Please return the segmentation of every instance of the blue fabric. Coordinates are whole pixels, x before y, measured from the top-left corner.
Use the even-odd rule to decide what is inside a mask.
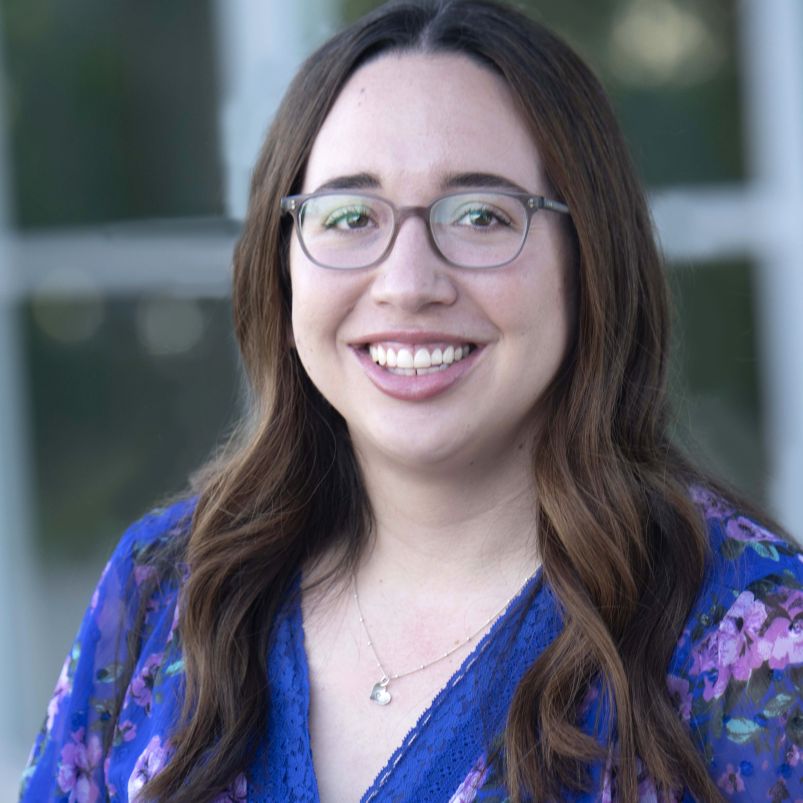
[[[704,584],[670,663],[667,680],[669,694],[697,744],[714,780],[727,800],[803,800],[803,555],[791,546],[702,491],[694,493],[708,520],[713,558]],[[65,801],[84,803],[136,800],[142,785],[171,759],[170,733],[180,708],[183,677],[180,637],[176,628],[178,587],[162,583],[149,599],[143,640],[131,678],[119,678],[125,655],[125,635],[141,602],[141,590],[153,570],[148,557],[153,548],[185,531],[193,503],[184,502],[146,517],[127,531],[103,573],[62,672],[23,778],[21,798],[26,803]],[[561,629],[560,614],[551,593],[536,576],[474,650],[405,739],[363,799],[367,801],[504,801],[507,796],[495,767],[486,767],[488,751],[501,731],[512,694],[523,673]],[[292,594],[278,618],[268,662],[271,702],[268,728],[255,761],[216,801],[314,801],[318,799],[308,733],[309,683],[298,594]],[[593,766],[594,791],[575,800],[616,801],[615,767]],[[116,719],[110,714],[115,681],[126,684],[123,708]],[[650,778],[640,778],[641,801],[658,800]],[[592,689],[585,719],[591,723],[598,713]],[[111,736],[111,747],[105,755],[101,745]],[[679,789],[674,799],[692,800]]]
[[[560,623],[551,593],[536,593],[540,587],[540,575],[526,585],[501,618],[468,657],[399,746],[362,799],[392,801],[448,800],[465,778],[468,770],[503,727],[509,701],[525,669],[559,631]],[[308,730],[309,688],[300,606],[295,603],[284,613],[270,657],[269,675],[275,702],[271,710],[268,738],[249,775],[249,801],[318,801],[318,795],[312,764]]]

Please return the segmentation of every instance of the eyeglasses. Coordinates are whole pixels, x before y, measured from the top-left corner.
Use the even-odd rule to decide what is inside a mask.
[[[292,214],[301,247],[308,258],[321,267],[346,270],[372,267],[384,260],[391,250],[403,222],[410,217],[418,217],[426,222],[431,244],[447,263],[464,268],[495,268],[509,263],[519,255],[527,237],[532,216],[541,208],[568,215],[570,209],[563,203],[540,196],[514,192],[477,190],[452,193],[440,197],[427,207],[415,206],[398,207],[386,199],[370,194],[347,191],[330,191],[284,197],[281,201],[282,212]]]

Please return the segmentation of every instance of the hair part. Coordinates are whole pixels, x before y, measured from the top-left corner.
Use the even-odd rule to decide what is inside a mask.
[[[182,591],[180,628],[186,667],[186,692],[180,725],[171,738],[174,758],[144,789],[145,796],[184,803],[215,796],[249,765],[256,735],[264,732],[268,707],[266,660],[272,623],[302,565],[319,557],[339,539],[344,549],[339,571],[353,567],[372,530],[372,514],[345,422],[310,383],[290,340],[291,291],[287,261],[291,225],[279,210],[279,197],[299,191],[313,142],[345,82],[364,64],[391,52],[456,53],[479,62],[505,79],[540,151],[546,180],[571,211],[571,239],[577,261],[572,279],[575,331],[565,362],[543,400],[547,422],[531,461],[538,495],[538,542],[545,578],[559,601],[566,626],[523,677],[509,709],[502,759],[512,800],[553,800],[588,784],[588,762],[606,759],[598,740],[578,728],[578,712],[591,683],[599,682],[615,721],[617,798],[637,801],[637,758],[663,792],[685,785],[698,799],[718,799],[716,788],[669,698],[665,675],[670,656],[702,581],[708,542],[701,516],[688,497],[690,483],[702,480],[668,441],[665,389],[669,325],[665,284],[645,198],[606,95],[586,65],[558,38],[520,13],[487,0],[406,0],[386,5],[333,37],[304,63],[279,107],[253,175],[249,211],[234,256],[234,324],[255,404],[247,430],[205,474],[185,553],[191,575]]]

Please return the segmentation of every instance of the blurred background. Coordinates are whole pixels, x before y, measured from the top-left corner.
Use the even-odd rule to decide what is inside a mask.
[[[278,100],[302,57],[336,28],[379,4],[370,0],[187,0],[109,3],[102,0],[0,0],[0,53],[4,79],[0,88],[0,611],[0,798],[11,797],[61,665],[102,565],[126,524],[182,488],[240,413],[242,384],[231,330],[228,294],[230,254],[243,216],[250,168]],[[803,535],[803,73],[803,2],[792,0],[533,0],[517,3],[566,37],[598,72],[612,96],[649,191],[675,297],[676,323],[672,373],[676,434],[704,463],[770,509],[786,526]]]

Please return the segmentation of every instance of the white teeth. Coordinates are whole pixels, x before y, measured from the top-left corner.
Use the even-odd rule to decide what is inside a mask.
[[[414,363],[413,367],[417,369],[430,368],[432,363],[430,353],[425,349],[419,349],[415,352],[414,359]]]
[[[405,348],[400,348],[397,354],[397,367],[406,369],[410,369],[414,368],[414,361],[412,352]]]
[[[411,348],[402,347],[397,349],[390,347],[386,348],[380,344],[370,344],[368,350],[372,360],[380,366],[385,366],[400,375],[421,375],[442,370],[468,356],[471,352],[471,347],[467,344],[455,347],[450,345],[443,349],[438,347],[430,351],[425,347]]]

